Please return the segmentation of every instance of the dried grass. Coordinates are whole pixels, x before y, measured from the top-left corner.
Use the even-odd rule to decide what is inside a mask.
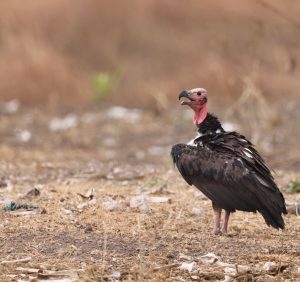
[[[0,4],[0,43],[0,91],[2,99],[18,98],[27,103],[41,103],[48,101],[79,103],[90,100],[93,95],[90,86],[92,76],[99,71],[110,72],[121,69],[124,74],[114,94],[105,99],[120,104],[141,105],[156,109],[157,101],[151,97],[159,92],[167,98],[167,103],[181,89],[200,85],[205,87],[216,97],[222,100],[226,97],[237,97],[243,88],[243,77],[250,75],[254,67],[258,66],[257,75],[254,82],[264,95],[276,98],[284,93],[296,97],[300,86],[297,77],[299,73],[298,65],[299,57],[299,30],[295,23],[300,6],[295,1],[287,5],[278,0],[263,6],[264,1],[247,1],[242,4],[236,0],[225,5],[219,1],[190,1],[189,5],[179,2],[175,5],[170,1],[124,1],[117,3],[106,0],[73,1],[69,0],[28,0],[25,5],[20,5],[18,0],[4,1]]]
[[[288,266],[288,271],[276,277],[289,278],[296,277],[299,242],[296,220],[295,216],[286,216],[287,228],[283,233],[266,227],[261,216],[239,212],[233,215],[230,226],[233,237],[211,236],[212,228],[212,215],[210,202],[202,198],[195,197],[193,188],[187,188],[176,171],[166,177],[165,173],[156,175],[155,178],[163,179],[175,194],[171,194],[172,203],[151,204],[151,211],[146,213],[133,209],[127,208],[111,212],[100,207],[101,199],[106,197],[111,190],[118,197],[129,198],[139,190],[140,185],[153,180],[153,175],[138,181],[129,181],[121,187],[117,182],[104,180],[95,182],[84,179],[72,185],[54,185],[57,192],[53,192],[53,183],[42,190],[42,197],[36,200],[39,206],[47,209],[47,214],[38,214],[31,217],[17,217],[9,213],[2,213],[3,223],[0,236],[2,244],[2,254],[11,259],[24,257],[30,255],[33,261],[24,265],[28,267],[42,267],[46,269],[60,269],[83,268],[84,272],[80,274],[84,281],[100,281],[112,275],[113,271],[121,271],[122,280],[131,281],[158,281],[162,279],[191,279],[188,272],[181,271],[177,268],[180,261],[179,253],[194,257],[212,252],[221,257],[222,261],[235,264],[249,265],[252,269],[251,273],[257,277],[261,275],[254,271],[256,264],[262,265],[268,261],[274,261],[278,264]],[[95,196],[98,200],[98,204],[87,208],[80,212],[76,211],[76,204],[82,200],[76,194],[84,191],[83,187],[91,186],[95,187]],[[205,272],[207,277],[213,277],[218,270],[222,276],[223,270],[219,267],[200,264],[201,272]],[[0,266],[2,274],[1,279],[7,274],[15,274],[14,266]],[[194,205],[201,206],[203,213],[199,216],[192,215],[191,211]],[[75,210],[71,215],[65,215],[61,213],[60,207],[67,207]],[[92,226],[92,232],[85,233],[86,226]]]
[[[0,132],[2,139],[0,168],[2,172],[0,190],[0,200],[14,200],[18,202],[34,204],[40,207],[39,212],[28,217],[11,212],[0,211],[1,218],[0,231],[1,260],[21,259],[29,256],[33,258],[22,267],[51,270],[84,269],[79,273],[81,281],[95,281],[112,280],[113,271],[120,271],[122,281],[162,281],[191,280],[193,274],[198,280],[205,279],[219,280],[224,278],[224,271],[222,267],[214,265],[210,266],[197,261],[200,271],[192,274],[177,268],[184,260],[180,255],[190,256],[196,261],[197,256],[211,252],[221,257],[222,261],[227,263],[249,265],[251,269],[249,277],[266,279],[265,274],[254,269],[258,264],[259,270],[266,261],[275,261],[278,267],[287,266],[286,271],[277,273],[275,279],[298,279],[297,266],[299,255],[299,217],[290,213],[285,218],[287,229],[281,232],[268,228],[260,215],[238,212],[233,215],[230,222],[231,237],[212,236],[212,214],[211,203],[186,184],[177,171],[172,169],[169,151],[152,157],[148,150],[153,146],[166,146],[187,139],[188,129],[178,130],[173,119],[162,116],[154,118],[152,113],[143,112],[140,122],[134,123],[117,120],[107,117],[104,111],[90,109],[85,113],[77,113],[78,126],[54,133],[48,129],[49,122],[54,116],[61,115],[61,111],[31,110],[23,109],[13,115],[1,115]],[[170,198],[167,202],[160,203],[147,203],[151,210],[130,207],[130,199],[142,193]],[[13,281],[21,277],[16,269],[19,265],[0,265],[0,281]],[[286,187],[291,179],[299,179],[299,172],[279,171],[275,178],[280,187]],[[25,128],[32,133],[33,138],[27,143],[20,141],[15,134],[15,128]],[[110,211],[101,203],[109,198],[123,203],[117,209]],[[82,208],[77,207],[88,200],[77,193],[85,195],[88,191],[94,194],[96,201]],[[35,187],[41,190],[40,196],[30,199],[22,197]],[[300,201],[299,194],[286,195],[287,203],[294,204]],[[134,154],[139,150],[145,151],[145,159],[137,159]],[[112,145],[104,142],[103,137],[115,139],[116,143]],[[113,148],[115,154],[113,158],[104,154]],[[194,215],[193,207],[201,208],[200,214]],[[83,117],[87,115],[95,117],[87,123]],[[18,275],[17,278],[10,278],[6,275]]]

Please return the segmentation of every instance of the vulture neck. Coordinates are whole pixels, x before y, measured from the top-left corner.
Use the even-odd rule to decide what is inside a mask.
[[[213,134],[224,133],[225,131],[222,126],[220,122],[217,117],[210,113],[208,113],[206,117],[202,123],[197,125],[197,129],[200,134],[202,135]]]

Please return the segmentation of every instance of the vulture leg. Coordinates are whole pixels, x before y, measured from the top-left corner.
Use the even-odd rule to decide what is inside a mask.
[[[221,230],[223,234],[227,234],[227,229],[230,215],[230,211],[225,210],[224,222],[223,225],[222,230]]]
[[[222,234],[221,229],[221,217],[222,209],[215,206],[213,202],[213,206],[215,217],[214,233],[215,235],[219,235]]]

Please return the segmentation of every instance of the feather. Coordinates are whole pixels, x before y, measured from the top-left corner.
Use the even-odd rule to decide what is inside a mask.
[[[200,137],[195,140],[196,147],[183,144],[178,144],[172,147],[171,154],[174,162],[182,176],[189,185],[194,185],[201,191],[219,207],[228,211],[233,211],[237,210],[261,213],[267,224],[275,228],[284,228],[284,223],[282,215],[287,213],[283,196],[274,181],[273,177],[269,168],[250,142],[243,136],[236,132],[222,132],[206,134]],[[210,126],[206,123],[206,129]]]

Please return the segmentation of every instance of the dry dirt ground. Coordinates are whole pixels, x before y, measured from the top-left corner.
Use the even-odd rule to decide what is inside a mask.
[[[0,210],[0,281],[7,281],[131,281],[287,281],[300,281],[300,217],[291,213],[285,217],[286,230],[279,231],[267,227],[260,215],[238,212],[231,217],[229,236],[212,236],[212,204],[194,188],[187,185],[173,166],[169,157],[170,146],[187,138],[189,129],[179,123],[175,125],[170,117],[159,117],[136,110],[128,112],[120,107],[100,110],[89,109],[70,115],[66,109],[60,111],[23,109],[14,114],[2,114],[0,126],[1,139],[0,156],[1,179],[0,188],[0,202],[8,207],[11,201],[38,207],[11,211]],[[276,180],[283,190],[291,180],[299,179],[300,174],[290,169],[284,170],[277,169]],[[287,203],[292,204],[300,202],[300,194],[285,194]],[[41,194],[25,195],[35,187]]]

